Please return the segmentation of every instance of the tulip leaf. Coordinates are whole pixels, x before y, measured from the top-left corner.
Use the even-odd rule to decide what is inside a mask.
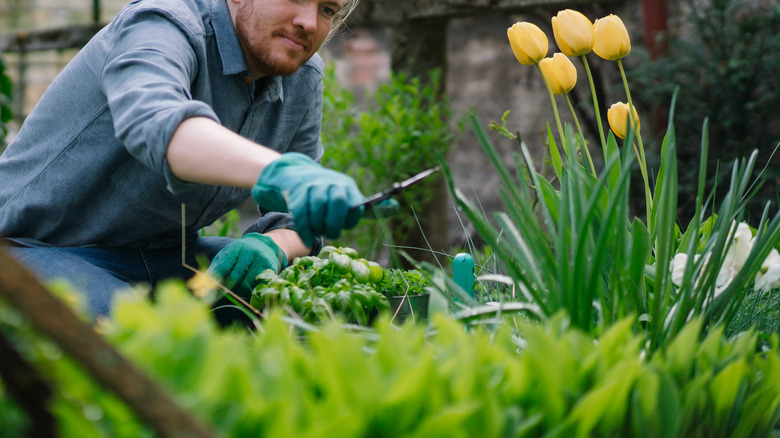
[[[548,141],[552,164],[556,175],[560,181],[563,165],[561,156],[558,150],[553,132],[549,123],[547,123]]]
[[[653,296],[652,315],[653,324],[651,338],[652,345],[657,345],[662,338],[663,322],[663,313],[669,296],[671,292],[671,283],[669,273],[669,264],[672,258],[672,251],[677,241],[676,228],[677,195],[678,191],[677,176],[677,166],[674,127],[672,123],[663,142],[661,155],[663,160],[659,172],[651,218],[651,235],[654,239],[655,245],[655,256],[657,264],[657,272],[655,292]]]
[[[538,190],[541,195],[541,201],[549,211],[553,221],[558,221],[558,216],[560,200],[560,195],[546,179],[540,176],[536,181],[538,185]]]
[[[615,187],[620,176],[621,171],[620,160],[620,153],[615,136],[610,129],[608,136],[605,160],[604,160],[609,168],[609,172],[607,178],[607,186],[611,189]],[[611,166],[612,160],[615,160],[615,164]],[[630,152],[630,147],[626,149]]]
[[[634,283],[632,286],[637,289],[637,294],[644,299],[644,294],[638,293],[644,289],[644,281],[643,281],[646,264],[651,252],[651,238],[648,229],[641,220],[635,219],[631,225],[630,234],[631,241],[628,250],[628,258],[629,262],[628,275],[628,279]],[[648,310],[643,306],[643,311]]]

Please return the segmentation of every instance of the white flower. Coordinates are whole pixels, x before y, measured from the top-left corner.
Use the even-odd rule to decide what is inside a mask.
[[[773,289],[780,288],[780,254],[777,250],[773,248],[762,264],[756,275],[755,280],[754,289],[761,291],[767,291]]]
[[[733,261],[734,271],[737,272],[742,268],[753,246],[753,236],[749,226],[743,222],[738,225],[735,235],[734,233],[734,243],[730,248],[730,252],[733,252]]]
[[[671,281],[675,286],[680,287],[683,279],[686,263],[687,265],[688,255],[684,253],[679,253],[674,256],[670,263]]]
[[[743,266],[753,246],[753,238],[751,229],[746,223],[742,222],[737,225],[733,222],[729,234],[731,240],[728,244],[728,249],[724,256],[716,281],[716,294],[726,288],[736,276],[739,271]]]

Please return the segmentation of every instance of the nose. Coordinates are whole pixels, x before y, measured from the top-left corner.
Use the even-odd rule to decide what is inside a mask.
[[[298,10],[293,19],[293,25],[300,28],[308,33],[313,33],[316,31],[317,27],[318,2],[314,1],[305,1],[300,3]]]

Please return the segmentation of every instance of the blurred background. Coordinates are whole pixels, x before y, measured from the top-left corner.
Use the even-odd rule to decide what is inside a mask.
[[[652,176],[657,170],[657,155],[666,129],[672,95],[679,86],[675,112],[680,176],[679,218],[686,225],[693,211],[703,120],[709,118],[709,189],[725,186],[733,161],[758,150],[760,163],[755,178],[760,186],[749,213],[756,223],[765,202],[772,201],[776,209],[780,179],[777,157],[771,158],[780,138],[780,4],[775,0],[648,0],[563,2],[554,0],[363,0],[348,21],[348,28],[328,42],[320,52],[328,67],[323,134],[326,150],[324,164],[352,173],[367,194],[438,163],[438,156],[443,156],[452,173],[455,186],[475,199],[487,214],[501,209],[498,178],[475,140],[469,119],[472,115],[484,127],[506,115],[506,127],[528,145],[542,173],[548,167],[547,124],[555,125],[551,103],[536,68],[519,65],[509,46],[505,30],[517,21],[530,21],[546,32],[550,43],[549,57],[556,51],[550,20],[560,9],[574,8],[593,20],[613,13],[626,23],[632,41],[632,53],[623,60],[639,115]],[[0,0],[0,65],[13,87],[0,96],[5,136],[0,149],[13,141],[16,132],[52,79],[87,40],[127,3],[119,0]],[[402,199],[403,213],[388,230],[373,223],[346,236],[344,241],[369,253],[382,250],[372,246],[392,234],[393,245],[421,252],[412,256],[453,254],[460,248],[484,243],[454,208],[441,176]],[[590,54],[588,58],[603,115],[612,103],[626,100],[617,65]],[[579,71],[578,84],[570,95],[595,161],[601,156],[589,85],[581,61],[573,60]],[[488,132],[511,168],[519,143],[492,131]],[[557,103],[563,122],[573,122],[564,100]],[[638,207],[643,203],[639,173],[633,186]],[[251,204],[240,215],[251,219]]]

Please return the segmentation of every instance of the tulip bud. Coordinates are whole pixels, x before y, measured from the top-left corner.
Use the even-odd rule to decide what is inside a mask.
[[[514,54],[519,62],[524,65],[533,65],[537,63],[546,56],[548,49],[548,39],[542,30],[537,26],[531,23],[525,22],[519,22],[508,28],[507,33],[510,44]]]
[[[597,20],[593,25],[593,30],[594,38],[593,51],[599,56],[608,60],[618,60],[628,55],[631,50],[630,38],[626,28],[621,19],[617,16],[611,14],[608,16]]]
[[[594,43],[593,26],[590,20],[580,12],[569,9],[558,12],[556,16],[552,17],[552,24],[555,40],[561,52],[568,56],[575,57],[589,53],[592,49]]]
[[[577,77],[577,73],[576,68],[567,56],[561,53],[555,53],[552,58],[546,58],[540,61],[539,66],[553,94],[557,95],[566,94],[576,85]]]
[[[607,113],[607,116],[610,127],[617,137],[623,139],[626,137],[629,124],[630,122],[633,127],[634,123],[633,120],[629,120],[629,106],[622,102],[617,102],[611,106]],[[633,115],[636,122],[636,130],[639,130],[640,126],[638,115],[635,108],[633,108]]]

